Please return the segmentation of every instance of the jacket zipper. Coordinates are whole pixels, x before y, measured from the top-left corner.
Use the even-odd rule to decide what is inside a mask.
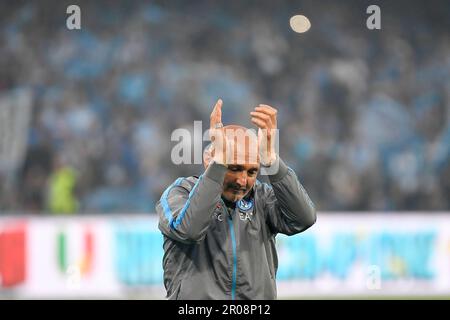
[[[232,244],[233,256],[233,261],[232,280],[231,299],[235,300],[236,283],[237,263],[236,247],[235,234],[233,226],[233,221],[231,217],[229,215],[228,220],[230,231]]]
[[[236,242],[232,216],[229,214],[228,209],[223,201],[224,200],[221,200],[223,207],[228,215],[228,219],[227,219],[230,231],[232,245],[233,259],[232,278],[231,299],[231,300],[235,300],[236,287],[237,269],[237,261]]]

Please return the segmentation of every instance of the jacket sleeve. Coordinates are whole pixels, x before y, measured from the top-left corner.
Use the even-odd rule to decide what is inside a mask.
[[[273,233],[282,233],[288,235],[292,235],[306,230],[316,222],[316,210],[306,191],[300,183],[294,171],[286,166],[282,160],[278,158],[279,163],[275,164],[279,167],[277,174],[269,176],[270,185],[266,185],[266,214],[267,212],[266,220],[270,228]]]
[[[172,239],[187,243],[197,242],[203,240],[211,221],[211,217],[222,194],[224,177],[227,169],[225,166],[212,162],[198,180],[190,192],[182,186],[183,178],[179,178],[169,187],[164,192],[156,206],[156,210],[159,216],[159,228],[163,234]]]

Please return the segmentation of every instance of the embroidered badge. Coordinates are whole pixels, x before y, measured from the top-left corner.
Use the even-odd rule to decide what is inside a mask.
[[[253,209],[254,204],[253,199],[248,200],[241,199],[237,204],[238,207],[241,212],[247,212]]]

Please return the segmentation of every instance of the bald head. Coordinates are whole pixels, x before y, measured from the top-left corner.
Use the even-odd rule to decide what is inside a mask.
[[[222,128],[227,142],[226,156],[227,164],[252,165],[259,165],[258,142],[257,134],[255,131],[239,125],[228,125]],[[206,168],[208,165],[214,155],[214,148],[211,143],[204,151],[204,163]]]

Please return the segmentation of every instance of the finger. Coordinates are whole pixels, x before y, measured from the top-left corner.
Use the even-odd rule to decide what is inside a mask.
[[[250,112],[251,116],[254,117],[255,117],[267,122],[271,122],[271,116],[267,114],[260,112]]]
[[[274,126],[273,122],[270,116],[269,116],[265,114],[256,112],[257,113],[251,112],[252,119],[253,118],[255,118],[265,122],[267,128],[273,128]]]
[[[262,105],[255,107],[255,111],[260,112],[262,112],[271,116],[275,116],[277,114],[277,110],[268,106],[260,106]]]
[[[223,102],[221,99],[218,99],[218,100],[215,105],[213,110],[213,114],[214,116],[216,121],[219,120],[220,122],[221,118],[221,110]]]
[[[253,118],[252,116],[251,121],[260,128],[267,129],[267,123],[264,121],[254,117]]]
[[[262,107],[273,111],[277,111],[277,109],[269,105],[263,104],[259,104],[258,107]]]
[[[221,110],[223,102],[221,99],[218,99],[218,100],[215,105],[210,117],[210,126],[211,128],[215,128],[215,125],[219,123],[221,123],[221,117],[222,113]]]
[[[268,109],[273,111],[277,111],[277,109],[269,105],[263,104],[259,104],[258,107],[260,107]]]

